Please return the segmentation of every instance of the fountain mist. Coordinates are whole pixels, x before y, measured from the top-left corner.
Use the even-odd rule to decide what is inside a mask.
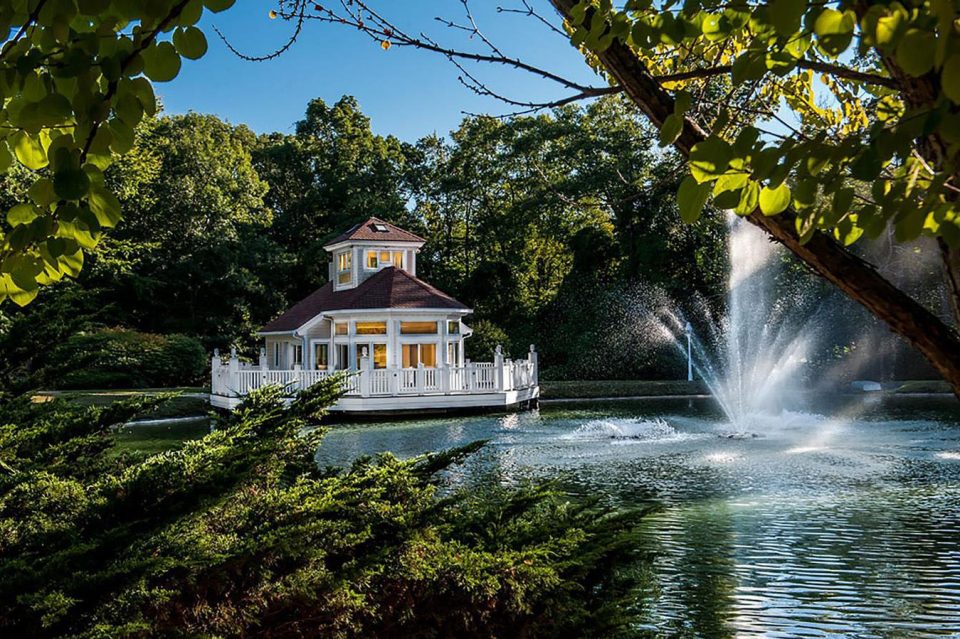
[[[693,322],[696,330],[693,336],[694,370],[704,381],[732,424],[748,427],[755,416],[778,411],[781,399],[786,391],[799,385],[800,369],[811,351],[814,333],[806,320],[796,317],[795,299],[777,294],[777,280],[781,262],[781,251],[763,232],[738,218],[731,216],[728,237],[729,266],[727,317],[718,323],[705,316]],[[687,320],[674,308],[665,308],[659,312],[661,327],[686,358],[686,337],[683,330]]]

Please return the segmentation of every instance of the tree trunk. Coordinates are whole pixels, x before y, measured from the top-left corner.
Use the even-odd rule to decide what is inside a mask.
[[[949,247],[947,243],[942,238],[938,238],[938,243],[942,258],[950,305],[950,306],[956,326],[960,326],[960,250]]]
[[[907,340],[926,357],[951,386],[955,394],[960,398],[960,336],[957,331],[880,275],[874,268],[827,236],[818,232],[805,244],[801,244],[795,229],[795,213],[790,209],[779,215],[767,218],[758,209],[746,218],[785,246],[818,273],[887,324],[895,332]],[[624,89],[629,97],[655,126],[659,127],[674,110],[673,99],[656,81],[629,47],[615,40],[609,48],[596,55],[606,69]],[[707,137],[707,133],[691,120],[686,118],[683,131],[673,146],[686,158],[695,144]],[[562,16],[567,16],[578,0],[550,0]],[[960,302],[955,288],[951,292],[955,309]]]

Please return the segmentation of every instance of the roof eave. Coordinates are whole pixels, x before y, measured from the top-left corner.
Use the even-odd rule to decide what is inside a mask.
[[[331,252],[350,245],[358,245],[377,246],[397,244],[412,245],[417,249],[421,248],[425,244],[425,240],[402,240],[398,239],[384,240],[347,239],[348,240],[341,240],[322,246],[326,251]]]

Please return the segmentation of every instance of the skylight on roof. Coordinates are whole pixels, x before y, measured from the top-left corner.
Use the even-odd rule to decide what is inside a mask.
[[[371,226],[375,232],[388,232],[388,228],[385,224],[379,223],[375,223]]]

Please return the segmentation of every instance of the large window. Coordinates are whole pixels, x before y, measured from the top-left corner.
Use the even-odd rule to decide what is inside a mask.
[[[371,321],[365,322],[357,321],[355,324],[355,331],[357,335],[385,335],[387,332],[387,325],[385,321]]]
[[[400,323],[400,334],[437,334],[438,330],[438,323],[434,321],[411,321],[403,322]]]
[[[374,270],[392,265],[398,268],[403,268],[404,260],[404,251],[376,250],[368,250],[365,254],[365,260],[366,268],[370,270]]]
[[[351,253],[349,252],[338,253],[336,258],[337,262],[337,273],[338,283],[343,284],[349,283],[351,280]]]
[[[375,344],[357,344],[356,348],[357,370],[363,370],[362,358],[364,353],[372,357],[373,369],[383,369],[387,367],[387,348],[385,343],[377,343]]]
[[[422,363],[424,367],[435,368],[437,364],[436,358],[437,350],[437,345],[432,343],[424,344],[404,344],[402,347],[402,366],[405,368],[417,368]]]
[[[317,343],[315,346],[314,357],[315,355],[315,368],[318,370],[329,370],[329,344],[325,343]]]

